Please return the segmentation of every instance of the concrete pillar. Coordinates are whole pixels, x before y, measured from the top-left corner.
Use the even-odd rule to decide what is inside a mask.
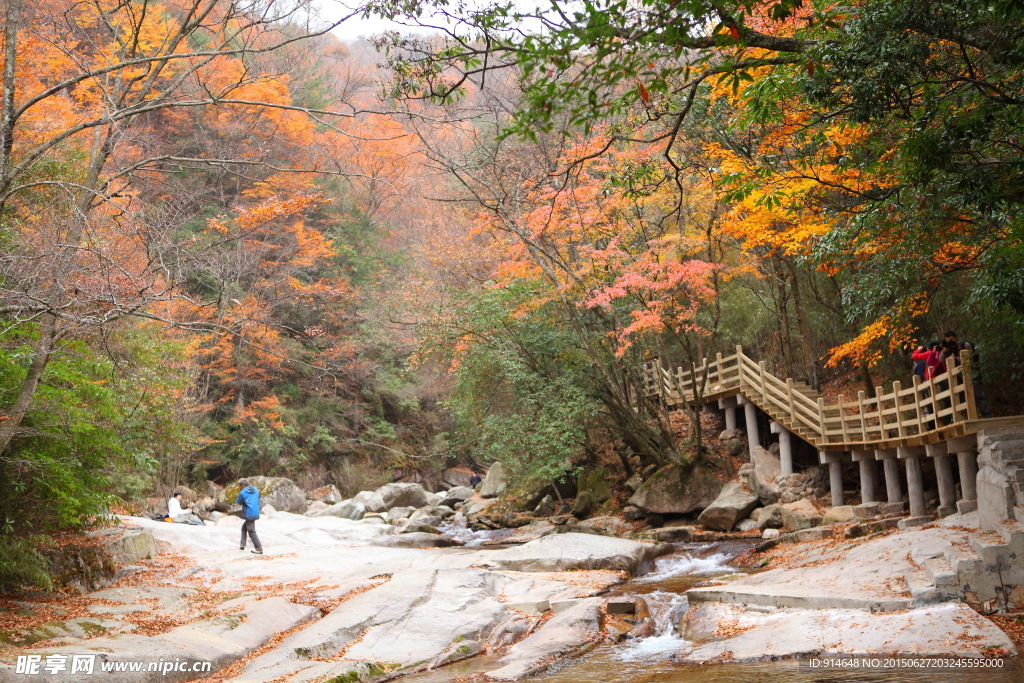
[[[973,434],[947,440],[947,449],[950,454],[956,453],[961,487],[961,499],[956,503],[957,509],[960,513],[967,513],[978,509],[977,494],[977,446],[978,442],[977,435]]]
[[[925,514],[925,506],[924,489],[921,465],[921,460],[917,457],[910,456],[905,458],[910,512],[911,517],[923,517]]]
[[[746,426],[748,441],[748,446],[751,457],[753,457],[753,449],[760,444],[760,440],[757,419],[757,409],[755,405],[743,398]]]
[[[956,512],[956,505],[955,484],[950,456],[946,453],[935,457],[934,462],[938,485],[940,502],[939,513],[940,517],[948,516]]]
[[[928,457],[932,459],[935,468],[940,502],[938,512],[941,518],[957,512],[956,504],[955,481],[951,464],[951,460],[948,454],[948,446],[946,442],[941,442],[934,444],[927,444],[924,449]]]
[[[863,459],[859,461],[861,489],[861,498],[862,504],[866,504],[875,502],[875,466],[873,460]]]
[[[725,423],[725,428],[728,430],[736,430],[737,421],[736,418],[736,406],[729,406],[724,409]]]
[[[964,451],[957,453],[959,472],[963,500],[977,500],[977,488],[976,484],[977,472],[977,452],[973,451]]]
[[[779,435],[779,451],[781,466],[781,474],[785,476],[793,473],[792,456],[792,435],[787,429],[777,422],[771,422],[771,432]]]
[[[828,463],[829,469],[832,507],[837,507],[844,504],[843,491],[843,485],[841,467],[841,455],[837,453],[827,453],[823,451],[819,451],[819,458],[822,463]]]
[[[884,473],[887,498],[887,503],[893,505],[902,504],[902,494],[899,471],[899,466],[895,452],[884,450],[875,450],[876,459],[883,460]]]

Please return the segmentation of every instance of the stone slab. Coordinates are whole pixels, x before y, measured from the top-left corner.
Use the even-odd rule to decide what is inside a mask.
[[[934,517],[926,515],[923,516],[909,517],[899,520],[898,524],[898,528],[902,530],[911,528],[917,526],[921,526],[935,521]]]

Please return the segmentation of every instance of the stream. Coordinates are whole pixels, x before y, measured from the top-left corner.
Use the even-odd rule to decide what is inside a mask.
[[[678,632],[678,624],[688,607],[685,591],[705,581],[747,571],[731,565],[735,558],[750,547],[749,543],[731,542],[677,544],[675,552],[657,560],[654,571],[610,589],[609,596],[643,595],[655,624],[651,636],[602,645],[579,657],[565,659],[544,673],[523,680],[538,683],[745,683],[752,681],[816,683],[824,681],[846,681],[890,683],[1013,683],[1024,681],[1024,664],[1021,657],[1005,659],[1001,669],[865,668],[825,669],[813,666],[809,659],[797,659],[704,665],[681,664],[673,656],[688,645]],[[500,656],[481,655],[428,672],[401,678],[402,683],[443,683],[496,668]],[[502,536],[493,532],[469,532],[462,540],[485,547],[501,541]]]

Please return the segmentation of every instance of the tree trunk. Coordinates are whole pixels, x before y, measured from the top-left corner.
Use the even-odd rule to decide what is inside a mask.
[[[30,406],[51,355],[56,335],[56,317],[48,313],[42,316],[39,335],[28,371],[11,406],[5,412],[5,418],[0,428],[0,454],[5,453],[18,431],[25,415]]]
[[[792,259],[785,259],[790,270],[792,279],[792,295],[794,303],[797,326],[800,339],[804,370],[808,382],[813,388],[818,389],[820,384],[819,379],[817,361],[815,357],[809,324],[808,324],[803,305],[802,292],[797,271]]]

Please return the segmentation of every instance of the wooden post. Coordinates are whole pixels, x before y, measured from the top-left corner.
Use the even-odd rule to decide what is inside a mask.
[[[838,404],[841,428],[844,442],[848,444],[850,440],[848,432],[844,402],[844,398],[841,392],[838,396]]]
[[[865,392],[861,389],[858,393],[858,411],[860,416],[861,426],[861,438],[862,442],[868,442],[867,429],[867,425],[865,403]]]
[[[921,401],[921,376],[915,373],[913,376],[914,398],[914,405],[916,414],[918,430],[918,434],[922,434],[926,431],[924,423]]]
[[[796,424],[796,412],[793,391],[793,382],[792,378],[787,378],[786,382],[787,384],[787,397],[791,423],[795,426]]]
[[[875,386],[875,405],[879,418],[879,438],[884,440],[889,437],[884,416],[882,412],[884,394],[881,386]]]
[[[901,438],[905,436],[902,420],[900,401],[900,394],[902,387],[900,380],[893,383],[893,391],[896,411],[895,415],[896,419],[898,436]]]
[[[743,350],[741,345],[737,345],[736,350],[736,355],[737,363],[739,374],[739,384],[741,387],[743,382],[745,371],[744,372],[743,354]]]
[[[723,368],[723,357],[720,352],[716,354],[715,377],[719,386],[724,389]],[[709,382],[710,380],[710,371],[709,374]]]
[[[978,415],[973,383],[973,369],[969,351],[965,349],[960,351],[962,374],[965,392],[967,416],[967,420],[974,420],[978,419]]]
[[[760,391],[766,406],[768,402],[768,396],[766,386],[766,381],[765,377],[766,373],[765,362],[761,360],[758,365],[759,369]]]
[[[820,432],[823,443],[828,443],[828,438],[825,426],[824,406],[825,404],[824,398],[819,397],[817,402],[818,408],[819,426],[820,424],[819,432]]]
[[[958,422],[957,387],[954,372],[956,369],[954,358],[951,356],[946,359],[947,376],[949,377],[950,402],[951,406],[951,422]]]

